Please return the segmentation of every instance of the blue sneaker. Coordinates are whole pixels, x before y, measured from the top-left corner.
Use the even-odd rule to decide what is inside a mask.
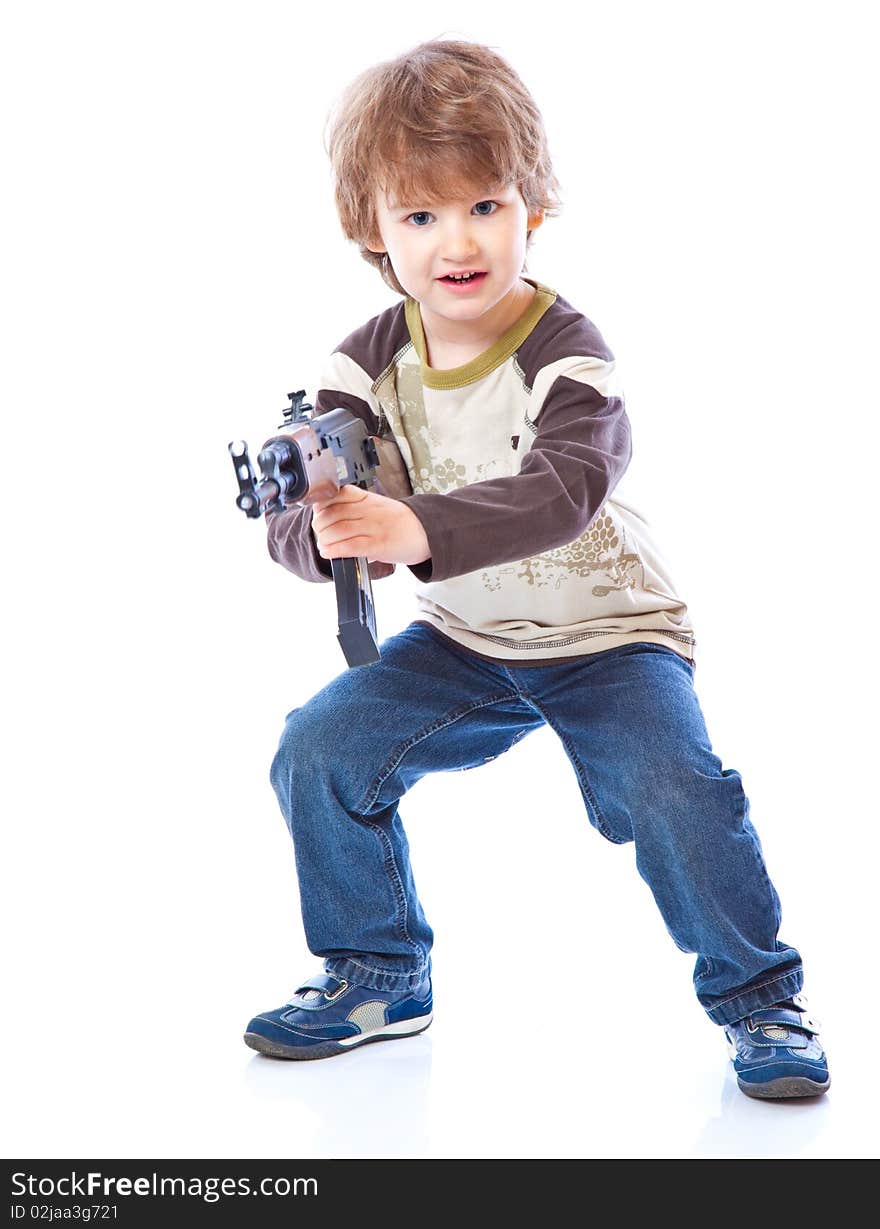
[[[426,976],[416,989],[399,992],[378,991],[351,983],[327,973],[321,973],[299,986],[289,1002],[280,1008],[254,1017],[248,1025],[243,1039],[249,1047],[269,1056],[297,1060],[324,1058],[342,1053],[365,1043],[414,1035],[425,1030],[432,1022],[432,994],[430,977]]]
[[[806,1011],[806,998],[799,994],[790,999],[756,1011],[738,1022],[724,1026],[730,1054],[741,1090],[752,1098],[779,1099],[820,1095],[829,1089],[830,1081],[826,1057],[818,1038],[819,1024]]]

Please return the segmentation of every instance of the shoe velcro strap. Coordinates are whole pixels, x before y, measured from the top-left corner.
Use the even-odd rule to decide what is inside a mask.
[[[805,1033],[789,1032],[785,1038],[776,1038],[768,1037],[762,1030],[758,1029],[748,1034],[747,1042],[748,1046],[756,1049],[765,1048],[771,1049],[782,1048],[793,1050],[807,1049],[809,1040]]]
[[[315,990],[331,996],[339,992],[346,985],[343,981],[328,973],[322,973],[316,975],[298,987],[296,991],[297,996],[301,995],[309,990]]]
[[[819,1032],[817,1023],[805,1013],[786,1008],[767,1008],[751,1013],[747,1018],[750,1033],[759,1027],[774,1026],[797,1030],[802,1033],[815,1035]]]

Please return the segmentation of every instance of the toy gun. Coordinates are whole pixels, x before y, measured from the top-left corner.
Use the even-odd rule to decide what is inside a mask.
[[[291,404],[283,410],[283,433],[267,440],[257,458],[263,477],[257,482],[245,440],[228,443],[239,487],[236,503],[250,518],[258,518],[265,510],[277,511],[293,503],[308,504],[332,498],[344,484],[354,484],[366,489],[374,484],[379,459],[374,438],[369,435],[364,421],[343,407],[315,416],[311,405],[304,402],[305,390],[288,394]],[[365,557],[331,559],[338,614],[338,638],[349,667],[369,664],[379,659],[369,562]]]

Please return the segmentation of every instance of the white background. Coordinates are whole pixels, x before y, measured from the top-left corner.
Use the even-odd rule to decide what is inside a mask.
[[[865,4],[582,3],[541,8],[483,4],[94,3],[6,6],[0,43],[3,139],[4,737],[4,1155],[44,1157],[645,1157],[876,1156],[877,1045],[876,554],[876,58]],[[693,960],[673,947],[628,847],[612,848],[589,827],[572,771],[547,729],[481,771],[425,779],[403,804],[419,888],[434,931],[436,1022],[425,1035],[320,1063],[282,1064],[253,1055],[240,1041],[249,1016],[279,1004],[318,963],[303,946],[291,844],[266,777],[284,715],[342,670],[331,587],[301,583],[268,560],[263,529],[238,513],[227,440],[270,435],[291,388],[314,390],[325,355],[351,330],[397,300],[340,234],[321,137],[327,111],[340,90],[362,68],[442,34],[491,43],[515,65],[544,113],[566,210],[540,231],[528,268],[596,322],[621,363],[645,507],[698,629],[696,684],[716,752],[741,773],[784,913],[780,936],[803,951],[809,995],[831,1057],[833,1090],[819,1102],[761,1105],[736,1092],[721,1033],[701,1012],[690,985]],[[406,569],[375,588],[381,635],[402,629],[415,608]]]

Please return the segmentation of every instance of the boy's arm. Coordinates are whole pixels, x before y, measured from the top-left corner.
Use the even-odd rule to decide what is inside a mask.
[[[296,505],[276,512],[266,511],[265,517],[267,525],[267,546],[271,558],[304,580],[316,582],[332,580],[332,571],[330,561],[321,559],[311,527],[313,507]]]
[[[551,386],[540,413],[535,440],[523,459],[519,474],[473,483],[443,494],[416,494],[402,500],[423,524],[432,558],[410,568],[422,582],[443,580],[480,569],[522,559],[567,544],[581,535],[605,502],[628,465],[631,455],[630,431],[622,396],[605,396],[584,380],[560,375]]]

